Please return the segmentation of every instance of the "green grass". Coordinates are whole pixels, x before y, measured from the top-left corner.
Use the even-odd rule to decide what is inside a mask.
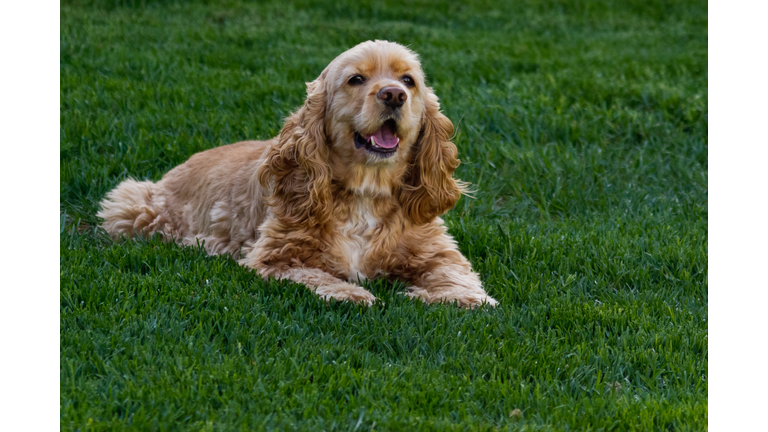
[[[371,2],[358,1],[189,4],[130,2],[65,2],[61,9],[60,374],[61,430],[610,430],[703,430],[707,428],[707,303],[707,7],[705,1],[530,1],[459,4],[453,1]],[[474,184],[476,199],[463,198],[445,220],[500,307],[469,311],[442,305],[426,306],[395,294],[403,287],[375,281],[367,286],[386,303],[369,308],[339,303],[325,304],[300,285],[264,281],[231,260],[151,239],[115,244],[93,228],[99,200],[126,176],[155,180],[197,151],[245,139],[266,139],[278,133],[283,118],[304,100],[304,82],[314,79],[332,58],[360,41],[379,38],[402,42],[420,53],[426,73],[458,131],[455,139],[462,161],[457,176]]]

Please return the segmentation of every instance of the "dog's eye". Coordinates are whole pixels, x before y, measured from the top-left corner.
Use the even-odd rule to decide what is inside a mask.
[[[405,85],[409,87],[413,87],[415,86],[415,82],[411,76],[406,75],[401,78],[401,79]]]
[[[355,75],[349,79],[348,84],[353,85],[358,85],[362,84],[366,81],[365,77],[364,77],[360,75]]]

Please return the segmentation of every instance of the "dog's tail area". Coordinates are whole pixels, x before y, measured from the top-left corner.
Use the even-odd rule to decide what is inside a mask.
[[[124,236],[130,238],[147,231],[147,227],[155,222],[158,216],[157,211],[152,205],[155,183],[148,181],[138,181],[128,178],[107,194],[105,199],[100,203],[101,209],[96,215],[105,221],[101,225],[114,240]]]

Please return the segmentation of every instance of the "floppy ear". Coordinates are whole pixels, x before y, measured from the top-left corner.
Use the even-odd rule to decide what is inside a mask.
[[[450,120],[439,111],[438,99],[430,87],[428,89],[420,133],[412,152],[409,169],[400,193],[400,202],[409,218],[415,223],[420,224],[428,222],[452,208],[465,190],[465,185],[451,176],[459,164],[456,146],[450,141],[454,128]]]
[[[316,80],[307,84],[307,97],[305,103],[299,110],[288,117],[276,143],[268,148],[265,160],[258,173],[260,183],[267,191],[265,201],[273,210],[280,220],[291,224],[306,223],[312,225],[321,224],[327,220],[330,215],[331,205],[331,193],[330,189],[331,173],[328,161],[329,149],[326,144],[325,119],[327,100],[327,92],[325,82],[326,70]]]

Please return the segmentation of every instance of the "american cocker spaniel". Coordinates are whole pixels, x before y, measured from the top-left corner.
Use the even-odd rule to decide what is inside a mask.
[[[200,152],[166,174],[159,182],[125,180],[106,196],[97,215],[104,220],[102,227],[114,238],[156,233],[187,245],[203,244],[210,254],[229,254],[264,277],[287,279],[306,285],[321,297],[370,304],[377,298],[355,282],[380,277],[403,280],[409,287],[406,294],[430,302],[454,302],[463,307],[498,303],[485,292],[479,279],[438,216],[452,208],[464,190],[464,184],[451,177],[459,162],[451,137],[454,129],[450,120],[440,112],[438,99],[426,81],[416,54],[400,44],[383,41],[367,41],[334,58],[316,80],[307,84],[306,103],[287,118],[279,136],[267,141],[245,141]]]

